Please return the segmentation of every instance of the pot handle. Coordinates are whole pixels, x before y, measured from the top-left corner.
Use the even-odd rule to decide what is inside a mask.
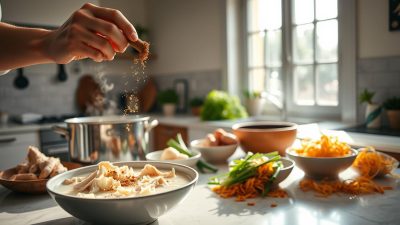
[[[56,126],[52,126],[52,128],[51,128],[54,132],[59,134],[63,136],[67,139],[69,139],[70,135],[68,134],[70,134],[69,129],[61,126],[55,125]]]
[[[155,127],[159,124],[158,120],[153,120],[145,127],[145,131],[148,132],[149,132]]]

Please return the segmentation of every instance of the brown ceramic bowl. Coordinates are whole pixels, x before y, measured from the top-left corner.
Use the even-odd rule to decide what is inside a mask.
[[[256,121],[252,122],[246,122],[234,124],[232,128],[234,133],[238,138],[240,143],[240,147],[247,152],[255,152],[266,153],[274,151],[278,151],[280,155],[284,156],[286,148],[290,147],[295,140],[297,132],[297,124],[289,122],[261,121]]]
[[[46,184],[49,179],[26,180],[18,180],[14,181],[8,179],[13,175],[17,173],[17,172],[16,168],[12,168],[2,171],[0,171],[0,184],[9,189],[16,192],[34,194],[42,194],[47,192],[46,189]],[[63,165],[69,170],[70,170],[81,167],[81,165],[76,163],[68,162],[62,162]]]

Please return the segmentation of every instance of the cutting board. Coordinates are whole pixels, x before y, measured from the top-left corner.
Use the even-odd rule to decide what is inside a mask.
[[[102,110],[98,104],[99,100],[100,99],[104,99],[104,94],[101,89],[100,85],[96,82],[92,75],[86,74],[88,75],[81,76],[83,77],[79,80],[78,87],[76,93],[76,102],[79,109],[81,113],[85,113],[87,109],[88,106],[96,106],[97,109],[101,111]]]
[[[157,95],[157,90],[156,85],[153,79],[151,78],[150,77],[138,94],[139,101],[140,103],[140,107],[139,111],[142,112],[149,112],[152,107],[155,103]]]

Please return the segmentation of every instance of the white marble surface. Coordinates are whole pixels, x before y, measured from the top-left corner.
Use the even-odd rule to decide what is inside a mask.
[[[334,195],[328,198],[315,197],[311,192],[304,193],[298,187],[298,183],[303,174],[299,169],[295,168],[291,175],[280,185],[289,192],[289,198],[280,199],[272,198],[261,198],[251,199],[246,202],[237,202],[232,199],[222,199],[213,193],[206,184],[211,174],[201,174],[198,183],[195,188],[183,202],[171,211],[161,217],[152,224],[169,225],[178,225],[227,224],[231,225],[240,224],[260,224],[289,225],[303,224],[312,225],[358,225],[365,225],[380,224],[391,225],[400,224],[400,187],[399,182],[391,178],[385,178],[377,181],[382,184],[391,185],[395,190],[386,191],[384,195],[378,194],[368,195],[356,197],[347,195]],[[28,224],[45,225],[49,224],[74,225],[87,223],[71,216],[57,205],[47,194],[41,195],[27,195],[14,193],[0,186],[0,224],[4,225],[11,224]],[[222,172],[227,170],[227,165],[219,165]],[[342,176],[350,176],[352,171],[346,171]],[[248,206],[247,202],[256,202],[256,206]],[[271,203],[278,203],[277,207],[271,208]]]

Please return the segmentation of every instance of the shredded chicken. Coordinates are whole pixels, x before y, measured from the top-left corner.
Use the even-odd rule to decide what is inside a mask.
[[[145,195],[153,193],[157,187],[164,186],[168,186],[168,182],[167,179],[174,178],[176,175],[174,169],[166,172],[162,172],[155,167],[147,163],[139,173],[135,173],[132,168],[125,166],[120,167],[112,165],[111,163],[105,161],[98,164],[98,169],[86,177],[75,177],[64,180],[63,185],[72,185],[75,194],[82,197],[95,198],[97,193],[107,193],[109,197],[127,196],[136,195]]]

